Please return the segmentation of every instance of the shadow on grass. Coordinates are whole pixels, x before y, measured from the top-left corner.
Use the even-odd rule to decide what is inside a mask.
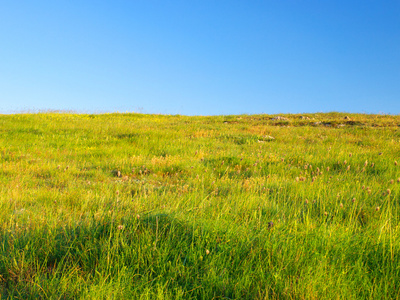
[[[317,294],[328,291],[335,296],[337,281],[341,280],[350,286],[366,285],[365,290],[357,290],[357,296],[362,297],[369,295],[371,290],[385,290],[389,297],[394,296],[400,280],[400,271],[395,268],[399,263],[397,247],[390,252],[387,244],[367,242],[361,236],[332,242],[329,237],[312,232],[306,235],[302,233],[297,234],[277,228],[252,237],[228,233],[181,220],[170,214],[153,214],[141,217],[119,218],[108,216],[95,220],[94,218],[73,226],[59,226],[54,228],[22,229],[2,233],[0,244],[0,291],[3,298],[26,299],[51,298],[70,299],[81,298],[102,299],[112,297],[119,299],[132,299],[146,295],[151,300],[161,293],[165,299],[208,299],[217,298],[240,299],[289,299],[305,297],[311,281],[316,280],[314,289]],[[317,288],[324,284],[323,291]],[[385,277],[388,282],[383,284]]]
[[[96,297],[103,298],[110,295],[120,298],[134,298],[142,294],[154,294],[161,289],[168,298],[193,298],[210,299],[214,297],[225,297],[233,299],[254,299],[266,285],[261,286],[260,282],[266,274],[258,273],[258,281],[252,279],[251,270],[257,267],[253,246],[242,242],[229,240],[222,232],[207,230],[201,227],[182,221],[169,214],[153,214],[145,217],[116,220],[109,216],[97,221],[93,219],[74,226],[60,226],[55,228],[21,229],[3,233],[1,237],[0,264],[0,291],[3,298],[32,299],[54,297],[68,299],[90,295],[91,286],[98,287]]]

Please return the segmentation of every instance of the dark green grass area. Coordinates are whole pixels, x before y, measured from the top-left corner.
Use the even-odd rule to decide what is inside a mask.
[[[330,113],[280,116],[256,115],[197,117],[132,114],[89,115],[64,113],[0,115],[0,293],[2,299],[393,299],[400,298],[400,240],[399,236],[400,206],[400,117],[392,116]]]

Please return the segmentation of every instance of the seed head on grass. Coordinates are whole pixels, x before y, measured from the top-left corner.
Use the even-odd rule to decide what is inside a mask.
[[[381,210],[380,209],[380,207],[378,206],[374,209],[377,211]]]
[[[117,229],[118,227],[118,230],[122,230],[126,227],[123,225],[118,225]]]

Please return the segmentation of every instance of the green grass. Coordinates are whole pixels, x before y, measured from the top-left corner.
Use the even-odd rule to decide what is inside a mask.
[[[133,114],[113,114],[91,115],[63,113],[0,115],[0,293],[2,299],[321,299],[400,299],[400,164],[400,116],[328,113],[327,114],[285,115],[286,120],[267,115],[196,117]]]

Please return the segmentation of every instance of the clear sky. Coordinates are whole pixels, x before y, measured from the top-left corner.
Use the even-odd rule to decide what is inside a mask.
[[[234,1],[210,0],[154,1],[150,0],[114,1],[0,1],[0,113],[45,110],[71,110],[81,112],[133,111],[147,113],[200,115],[256,113],[294,113],[332,111],[400,114],[400,1],[341,0],[321,1]]]

